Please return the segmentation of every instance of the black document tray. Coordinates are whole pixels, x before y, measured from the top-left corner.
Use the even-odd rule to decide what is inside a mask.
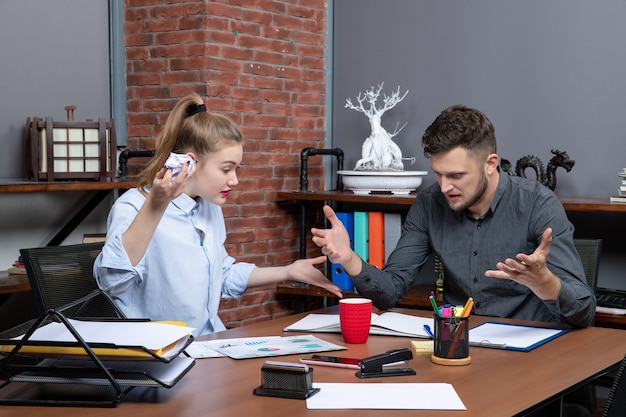
[[[94,353],[100,348],[113,349],[117,346],[106,344],[89,344],[81,337],[68,319],[59,311],[52,309],[37,319],[16,327],[0,334],[0,345],[14,345],[11,351],[0,355],[0,405],[90,406],[107,407],[114,407],[120,402],[124,395],[135,387],[159,387],[172,388],[196,363],[184,350],[193,340],[191,334],[186,342],[177,348],[177,353],[166,358],[161,357],[144,348],[150,355],[144,358],[109,357],[103,358]],[[29,341],[36,328],[51,321],[62,322],[76,339],[75,343]],[[85,352],[81,355],[73,355],[50,353],[21,353],[20,349],[26,346],[38,346],[81,349]],[[124,321],[136,321],[131,319],[110,319]],[[21,340],[11,339],[22,334]]]

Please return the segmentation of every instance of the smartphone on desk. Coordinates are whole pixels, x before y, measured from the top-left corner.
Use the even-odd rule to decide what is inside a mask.
[[[307,356],[300,358],[300,362],[305,363],[311,365],[315,365],[336,367],[361,370],[359,363],[360,359],[332,356],[322,355],[318,355],[314,354],[314,355]]]

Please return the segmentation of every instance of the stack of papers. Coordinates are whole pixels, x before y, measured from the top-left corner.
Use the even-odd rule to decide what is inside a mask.
[[[110,402],[94,392],[96,399],[88,395],[79,399],[54,400],[41,397],[24,400],[24,403],[43,404],[53,400],[57,405],[116,404],[127,391],[136,386],[172,388],[194,365],[195,360],[181,352],[193,339],[192,333],[194,329],[175,322],[154,322],[141,320],[119,319],[101,321],[58,318],[62,321],[55,321],[39,326],[39,320],[27,332],[15,338],[0,340],[0,352],[12,352],[18,348],[18,355],[6,356],[10,360],[22,354],[31,355],[38,362],[17,360],[11,365],[14,372],[3,385],[14,382],[66,385],[68,392],[74,391],[73,386],[77,384],[81,385],[106,386],[112,388]]]
[[[165,359],[179,354],[181,349],[188,341],[194,329],[189,327],[162,322],[113,320],[109,321],[94,321],[69,319],[68,321],[87,344],[89,344],[96,355],[104,357],[108,356],[121,357],[150,357],[157,356]],[[20,353],[45,354],[86,355],[85,351],[81,346],[76,346],[77,340],[64,323],[52,322],[36,329],[27,341],[36,343],[22,346]],[[0,352],[9,352],[16,346],[6,344],[0,346]],[[12,340],[21,340],[23,335]]]

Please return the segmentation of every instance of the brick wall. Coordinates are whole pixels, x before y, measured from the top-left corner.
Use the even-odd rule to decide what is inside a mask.
[[[324,0],[240,0],[206,1],[125,0],[125,23],[128,142],[128,149],[153,149],[155,138],[176,101],[191,90],[205,97],[208,110],[227,115],[239,124],[246,139],[240,182],[224,208],[228,233],[227,250],[240,261],[253,262],[260,266],[283,265],[299,258],[299,210],[294,202],[276,202],[276,191],[299,188],[300,151],[305,147],[324,148],[326,111],[325,106],[326,5]],[[220,316],[229,328],[292,313],[297,301],[293,297],[277,296],[273,287],[250,290],[239,300],[222,300]],[[322,161],[310,160],[308,172],[311,189],[323,188]],[[320,254],[309,244],[308,252],[312,255]],[[313,308],[319,300],[308,300]]]

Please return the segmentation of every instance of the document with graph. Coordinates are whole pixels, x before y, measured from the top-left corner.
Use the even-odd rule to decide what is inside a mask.
[[[214,344],[211,348],[220,353],[235,359],[241,359],[276,356],[295,354],[302,354],[347,349],[343,346],[337,345],[311,335],[298,335],[300,336],[257,338],[255,340],[237,339],[229,339],[220,344]]]

